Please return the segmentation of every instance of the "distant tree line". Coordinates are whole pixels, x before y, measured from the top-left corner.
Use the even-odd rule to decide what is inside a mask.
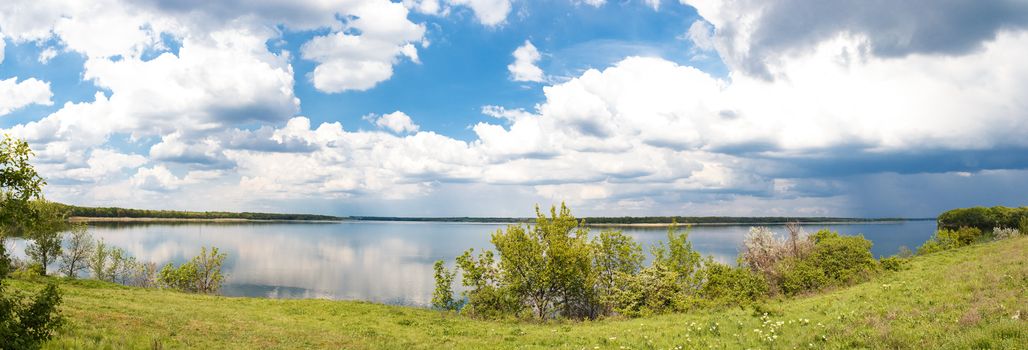
[[[719,216],[655,216],[637,217],[626,216],[622,217],[586,217],[581,219],[587,224],[669,224],[673,223],[686,224],[741,224],[745,225],[758,224],[814,223],[836,222],[847,223],[899,221],[918,220],[935,220],[931,218],[920,218],[916,219],[904,218],[854,218],[832,217],[741,217]],[[486,223],[533,223],[536,218],[494,217],[396,217],[374,216],[351,216],[346,219],[360,221],[387,221],[410,222],[463,222]]]
[[[126,218],[149,218],[172,219],[235,219],[258,220],[287,220],[310,221],[316,220],[333,221],[343,220],[343,218],[335,216],[307,214],[287,214],[243,212],[231,212],[209,211],[205,212],[189,211],[161,210],[133,209],[113,207],[87,207],[59,204],[66,210],[70,216],[81,217]]]
[[[1028,227],[1028,207],[1006,207],[1002,206],[986,207],[977,207],[953,209],[940,214],[937,219],[938,230],[955,230],[963,227],[972,228],[976,228],[983,231],[993,230],[995,228],[1018,228],[1021,232],[1025,232]]]

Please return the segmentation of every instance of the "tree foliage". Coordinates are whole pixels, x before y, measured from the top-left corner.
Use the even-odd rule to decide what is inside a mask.
[[[85,224],[79,224],[73,226],[70,233],[66,238],[66,243],[60,258],[60,272],[69,278],[73,278],[77,277],[79,273],[88,269],[88,260],[96,245]]]
[[[0,238],[0,339],[0,348],[20,349],[25,348],[35,348],[50,338],[54,331],[61,323],[61,317],[57,308],[61,300],[60,292],[54,283],[49,284],[35,296],[24,297],[21,293],[12,293],[5,290],[4,280],[11,268],[10,258]],[[31,200],[40,198],[42,189],[45,183],[29,162],[32,152],[25,141],[10,138],[5,135],[0,142],[0,237],[4,237],[9,232],[18,232],[29,226],[33,220],[34,213]],[[54,256],[48,254],[47,258]]]
[[[447,271],[444,260],[437,260],[434,265],[435,290],[434,290],[431,303],[434,308],[442,310],[454,310],[459,308],[458,303],[454,300],[453,295],[452,284],[457,271]]]
[[[177,267],[170,262],[159,271],[157,278],[157,284],[162,287],[193,293],[213,294],[220,290],[221,284],[224,278],[221,269],[227,254],[219,252],[217,247],[202,247],[199,255],[194,257],[189,261]]]

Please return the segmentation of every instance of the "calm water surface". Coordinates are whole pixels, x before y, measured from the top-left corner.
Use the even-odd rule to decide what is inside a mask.
[[[290,223],[234,224],[96,224],[90,226],[90,233],[108,243],[122,248],[141,261],[152,261],[160,265],[170,262],[180,263],[197,254],[202,246],[215,246],[229,254],[223,270],[227,275],[221,294],[229,296],[250,296],[276,298],[310,298],[353,299],[400,304],[427,305],[434,287],[432,264],[442,258],[452,267],[454,258],[469,248],[488,249],[490,233],[507,225],[461,223],[345,222],[341,223],[297,224]],[[935,221],[910,221],[893,223],[827,225],[841,233],[854,234],[861,233],[873,242],[873,253],[878,256],[895,254],[901,246],[915,248],[930,237],[935,227]],[[692,228],[690,239],[695,249],[722,262],[733,263],[748,226],[698,226]],[[665,239],[666,228],[623,228],[646,248]],[[11,240],[8,244],[17,257],[24,257],[24,242]],[[814,232],[826,225],[804,225],[805,231]],[[774,231],[784,233],[784,226],[771,226]]]

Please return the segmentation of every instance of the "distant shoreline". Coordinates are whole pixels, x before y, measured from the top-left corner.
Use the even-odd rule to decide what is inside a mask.
[[[492,221],[488,220],[476,221],[471,218],[464,218],[449,220],[438,218],[415,220],[408,218],[399,218],[395,219],[377,218],[373,220],[363,219],[342,218],[338,220],[265,219],[227,218],[170,218],[148,217],[92,217],[74,216],[69,218],[69,222],[84,223],[350,223],[373,222],[408,223],[456,223],[479,224],[509,224],[532,223],[528,221]],[[931,218],[915,218],[913,219],[895,219],[841,220],[809,221],[797,222],[802,225],[839,225],[862,224],[891,224],[909,221],[922,221],[935,220]],[[750,226],[783,225],[788,222],[776,221],[761,222],[705,222],[695,223],[683,222],[677,224],[680,226]],[[589,219],[585,218],[587,227],[638,227],[659,228],[668,227],[672,223],[589,223]]]
[[[338,223],[345,220],[309,220],[287,219],[256,219],[234,218],[166,218],[144,217],[88,217],[74,216],[67,219],[71,222],[78,223]]]

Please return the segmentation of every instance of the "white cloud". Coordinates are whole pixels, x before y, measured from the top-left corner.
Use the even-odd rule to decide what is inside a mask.
[[[410,117],[406,114],[400,111],[395,111],[395,112],[378,116],[374,115],[370,115],[365,118],[372,122],[378,127],[388,129],[395,133],[414,133],[419,130],[419,126],[413,123]]]
[[[16,76],[5,80],[0,80],[0,116],[3,116],[23,107],[33,104],[45,105],[48,106],[53,104],[51,99],[53,95],[50,89],[50,83],[31,78],[18,82]]]
[[[76,181],[90,181],[94,182],[102,180],[107,177],[120,175],[122,171],[138,168],[149,161],[144,157],[136,154],[125,154],[114,150],[99,148],[91,151],[88,159],[84,167],[71,168],[59,173],[58,176],[52,176],[51,179],[55,177],[58,179]]]
[[[660,0],[644,0],[645,3],[650,7],[655,10],[658,10],[660,6]]]
[[[462,5],[471,8],[479,22],[487,26],[496,26],[503,23],[511,10],[511,0],[447,0],[454,5]]]
[[[702,20],[697,20],[690,26],[686,33],[687,38],[691,40],[696,48],[703,51],[715,50],[713,33],[714,29],[710,24]]]
[[[2,64],[5,58],[5,51],[6,41],[2,32],[0,32],[0,64]]]
[[[57,50],[52,47],[48,47],[39,53],[38,61],[42,64],[46,64],[52,59],[58,55]]]
[[[330,34],[315,37],[301,47],[302,57],[319,63],[310,77],[315,87],[324,92],[340,92],[350,90],[364,91],[393,76],[392,66],[402,57],[406,57],[417,63],[418,59],[417,52],[412,44],[421,42],[425,31],[424,26],[411,22],[407,19],[408,11],[402,4],[385,1],[373,1],[354,8],[351,14],[357,18],[348,21],[343,29]],[[359,29],[360,35],[351,34],[346,29]]]
[[[515,62],[507,66],[508,70],[511,74],[512,80],[517,81],[541,82],[544,81],[543,71],[535,64],[540,60],[541,56],[535,46],[527,39],[523,45],[517,48],[512,54],[515,59]]]
[[[183,182],[183,180],[174,175],[168,168],[162,165],[158,165],[150,168],[140,168],[132,178],[132,184],[138,188],[151,191],[163,191],[176,190]]]
[[[403,0],[403,4],[408,8],[416,11],[420,13],[432,15],[442,15],[447,9],[441,4],[439,0]]]

